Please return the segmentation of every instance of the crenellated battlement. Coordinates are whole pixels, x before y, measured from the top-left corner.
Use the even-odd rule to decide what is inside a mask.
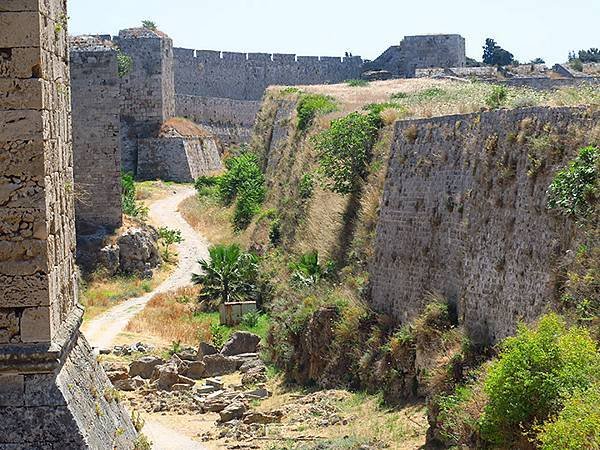
[[[316,62],[328,64],[335,64],[342,63],[347,64],[362,65],[364,61],[360,56],[345,57],[325,56],[299,56],[295,54],[267,53],[247,53],[212,50],[198,50],[182,48],[174,48],[174,54],[175,58],[189,58],[193,61],[206,63],[223,62],[245,62],[297,64],[310,63],[312,64]]]

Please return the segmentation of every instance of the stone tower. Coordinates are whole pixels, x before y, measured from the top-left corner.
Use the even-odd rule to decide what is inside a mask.
[[[70,105],[70,83],[66,34],[66,0],[3,0],[0,9],[0,159],[0,425],[0,449],[57,448],[131,449],[137,435],[125,410],[107,394],[112,387],[97,363],[79,329],[83,311],[77,301],[77,281],[73,255],[75,242]]]
[[[121,104],[122,166],[124,171],[137,172],[137,141],[141,138],[150,138],[157,137],[164,121],[174,116],[175,104],[173,64],[173,44],[171,39],[165,34],[159,31],[146,28],[133,28],[120,31],[119,36],[113,39],[116,44],[124,54],[131,58],[131,70],[123,76],[121,86]]]

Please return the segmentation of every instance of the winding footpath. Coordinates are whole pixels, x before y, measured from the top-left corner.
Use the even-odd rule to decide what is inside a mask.
[[[84,324],[81,330],[93,348],[99,349],[111,347],[120,333],[124,331],[130,320],[145,307],[148,302],[156,295],[190,285],[191,281],[191,274],[200,270],[197,260],[201,258],[208,258],[208,241],[196,232],[185,220],[178,211],[180,202],[196,194],[194,188],[190,187],[174,186],[172,195],[156,201],[149,205],[149,219],[155,226],[164,226],[180,230],[184,241],[177,246],[179,258],[177,267],[169,277],[153,291],[143,296],[128,300],[112,308],[101,315]],[[205,450],[206,448],[199,443],[185,436],[177,430],[171,429],[147,416],[143,431],[153,443],[153,450]]]

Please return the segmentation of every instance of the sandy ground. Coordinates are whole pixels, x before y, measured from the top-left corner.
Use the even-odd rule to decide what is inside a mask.
[[[126,327],[128,323],[156,294],[170,291],[190,284],[191,273],[200,271],[197,260],[201,258],[208,258],[208,241],[198,234],[183,218],[178,211],[178,205],[187,198],[195,194],[195,190],[191,187],[174,186],[172,195],[154,202],[150,205],[149,218],[154,225],[167,227],[181,230],[184,241],[177,246],[179,257],[178,266],[168,278],[152,292],[141,297],[133,298],[122,303],[84,324],[82,328],[84,334],[92,346],[96,348],[107,348],[113,346],[117,337]]]
[[[85,324],[82,328],[83,333],[94,348],[108,348],[115,344],[119,334],[124,331],[128,323],[156,294],[170,291],[190,284],[191,273],[200,271],[196,260],[203,258],[208,258],[208,241],[198,234],[183,218],[178,211],[179,203],[196,193],[192,187],[173,186],[172,194],[150,204],[149,219],[155,226],[164,226],[181,230],[184,241],[177,246],[179,257],[178,266],[166,280],[152,292],[141,297],[130,299],[109,310]],[[206,447],[191,439],[191,437],[182,432],[182,427],[173,428],[173,424],[159,416],[145,416],[146,423],[143,431],[153,443],[153,450],[206,450]]]

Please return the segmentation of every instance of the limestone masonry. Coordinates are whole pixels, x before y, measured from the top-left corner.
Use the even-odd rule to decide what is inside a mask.
[[[77,301],[77,279],[73,255],[75,245],[74,200],[70,105],[70,81],[66,32],[66,2],[62,0],[9,0],[2,3],[0,17],[0,169],[0,316],[0,449],[52,448],[57,449],[111,448],[132,449],[136,433],[127,414],[118,403],[106,401],[102,393],[110,387],[108,379],[97,364],[86,341],[78,332],[83,312]]]
[[[117,65],[117,53],[114,47],[100,40],[91,38],[71,42],[70,62],[73,114],[74,177],[76,198],[76,222],[78,233],[99,227],[104,227],[109,231],[120,227],[122,223],[121,188],[120,177],[121,165],[120,118],[120,82]]]
[[[172,117],[185,117],[199,124],[217,136],[226,144],[237,144],[249,142],[253,124],[266,88],[271,85],[296,85],[338,83],[359,78],[365,70],[388,70],[395,76],[414,76],[416,68],[443,67],[462,67],[465,63],[464,39],[457,35],[414,36],[405,38],[399,46],[393,46],[375,61],[367,63],[359,56],[337,57],[298,56],[294,54],[242,53],[174,48],[171,39],[162,32],[141,28],[121,30],[119,36],[112,38],[108,35],[97,36],[98,39],[112,40],[115,46],[132,59],[132,70],[121,80],[121,142],[122,168],[137,174],[139,162],[139,140],[157,139],[161,124]]]
[[[397,122],[376,233],[375,258],[371,268],[371,296],[374,307],[404,322],[415,318],[428,301],[428,293],[440,293],[456,307],[459,321],[466,326],[476,343],[492,343],[513,333],[519,320],[529,321],[538,317],[555,301],[558,270],[566,251],[570,248],[576,229],[572,222],[548,210],[546,191],[556,170],[565,165],[599,122],[600,112],[585,108],[528,108]],[[541,134],[558,138],[560,143],[552,145],[565,151],[537,154],[528,144],[528,140]]]

